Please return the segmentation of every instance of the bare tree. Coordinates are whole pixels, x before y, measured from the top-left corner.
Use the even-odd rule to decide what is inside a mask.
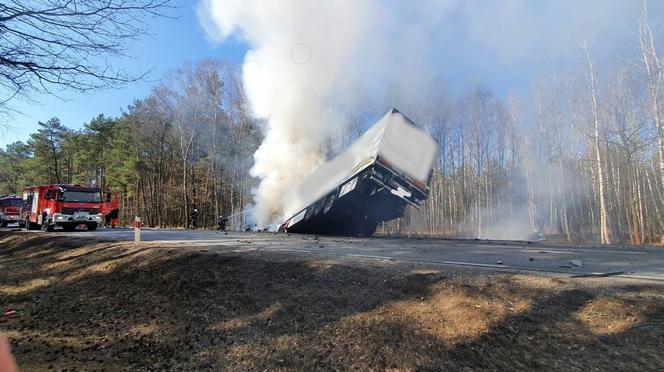
[[[13,98],[33,92],[50,93],[55,87],[85,91],[102,87],[115,86],[140,79],[143,75],[135,76],[111,67],[111,58],[124,55],[131,41],[146,33],[145,18],[149,16],[164,16],[172,0],[92,0],[86,1],[64,0],[10,0],[0,3],[0,90],[4,92],[0,98],[0,110],[6,113],[11,108],[7,105]]]
[[[661,105],[662,94],[661,93],[662,83],[664,79],[664,67],[658,55],[654,37],[650,25],[647,4],[647,0],[642,0],[641,19],[639,23],[639,37],[642,60],[645,68],[652,117],[657,132],[659,156],[660,179],[664,187],[664,120]]]
[[[590,96],[592,113],[594,152],[597,174],[598,191],[600,210],[600,240],[602,244],[611,244],[611,239],[609,229],[610,224],[608,220],[609,216],[607,212],[606,189],[607,185],[605,180],[606,176],[604,167],[602,162],[600,142],[600,118],[597,94],[597,82],[594,64],[587,45],[584,40],[582,47],[585,53],[588,67]]]

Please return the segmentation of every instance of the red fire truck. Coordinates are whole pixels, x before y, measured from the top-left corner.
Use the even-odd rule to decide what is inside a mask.
[[[27,229],[32,230],[42,229],[46,231],[53,231],[56,226],[60,226],[66,231],[72,231],[79,225],[85,225],[88,230],[95,230],[103,221],[104,217],[101,211],[102,201],[100,188],[89,186],[57,184],[27,187],[23,191],[23,204],[21,215]]]
[[[105,226],[110,226],[114,228],[118,226],[119,220],[119,208],[118,197],[117,193],[113,192],[106,192],[104,200],[101,207],[101,212],[104,216],[105,220],[104,222]]]
[[[4,197],[0,198],[0,226],[5,227],[11,223],[19,223],[19,225],[22,225],[20,214],[21,207],[23,203],[23,200],[15,195],[9,195]]]

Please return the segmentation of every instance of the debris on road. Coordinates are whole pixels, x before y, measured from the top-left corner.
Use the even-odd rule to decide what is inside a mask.
[[[568,262],[574,266],[579,267],[583,267],[583,263],[582,260],[572,260]]]
[[[16,310],[8,310],[3,313],[3,315],[4,317],[9,318],[16,317],[18,314]]]
[[[499,261],[501,260],[497,261],[496,260],[496,264],[502,265],[503,263],[503,261]]]
[[[590,273],[580,274],[569,276],[572,278],[577,278],[596,277],[607,277],[617,275],[621,275],[625,273],[624,271],[612,271],[614,272],[598,273]]]

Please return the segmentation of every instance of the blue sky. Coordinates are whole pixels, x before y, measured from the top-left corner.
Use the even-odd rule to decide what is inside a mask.
[[[634,45],[636,40],[632,31],[636,23],[636,3],[632,0],[616,0],[609,2],[602,0],[540,0],[536,2],[528,0],[476,0],[457,2],[454,9],[441,25],[440,35],[431,52],[436,56],[436,69],[444,80],[448,93],[459,95],[475,83],[492,89],[500,97],[514,93],[526,99],[530,89],[538,77],[562,65],[579,64],[579,29],[594,42],[593,48],[612,50],[618,45]],[[130,84],[121,89],[95,91],[84,94],[69,92],[59,92],[61,98],[45,95],[32,95],[33,102],[12,101],[13,107],[24,114],[14,115],[7,129],[0,131],[0,148],[18,140],[25,141],[37,127],[37,123],[56,116],[68,127],[78,129],[98,115],[116,116],[135,99],[146,97],[152,88],[165,73],[179,67],[186,61],[195,61],[206,58],[222,58],[241,65],[248,47],[236,35],[216,44],[210,41],[200,24],[196,12],[198,0],[175,0],[181,5],[176,19],[157,18],[148,21],[150,33],[134,44],[128,53],[132,58],[114,61],[114,66],[136,74],[151,70],[147,80]],[[658,9],[651,9],[653,15],[659,14]],[[660,16],[652,24],[660,25]]]
[[[180,15],[175,19],[158,18],[149,20],[150,34],[137,41],[128,52],[131,58],[115,61],[115,66],[137,74],[151,70],[146,80],[128,85],[120,89],[97,90],[84,94],[68,91],[58,92],[59,97],[44,95],[32,95],[33,102],[13,101],[14,108],[22,113],[11,118],[8,129],[0,131],[0,147],[4,148],[8,144],[18,140],[25,141],[38,127],[38,121],[44,122],[53,117],[58,117],[64,125],[77,130],[93,118],[102,113],[108,116],[116,116],[135,99],[146,97],[158,79],[162,78],[166,72],[178,68],[186,61],[194,61],[206,58],[222,58],[241,64],[248,47],[236,37],[227,38],[222,44],[217,45],[208,38],[200,24],[196,14],[196,1],[180,0],[181,8],[176,12]],[[484,73],[480,66],[484,60],[495,58],[481,50],[474,52],[467,51],[461,54],[475,57],[471,60],[465,60],[455,66],[451,64],[444,66],[448,71],[447,81],[452,89],[461,89],[471,82],[480,82],[495,89],[500,93],[515,89],[522,91],[528,88],[523,75],[522,67],[505,65],[503,74]]]
[[[178,68],[187,60],[192,61],[207,58],[223,58],[237,63],[241,63],[247,47],[233,38],[218,46],[208,41],[204,32],[200,26],[196,14],[196,8],[193,1],[182,0],[182,6],[177,12],[180,16],[176,19],[151,19],[149,23],[150,33],[134,44],[128,53],[132,58],[116,61],[115,66],[137,74],[151,70],[147,80],[130,84],[121,89],[96,91],[85,94],[70,92],[59,92],[63,99],[46,95],[33,95],[34,102],[13,101],[13,107],[22,112],[10,119],[9,128],[0,132],[0,147],[4,148],[8,144],[18,140],[25,141],[36,128],[39,121],[45,122],[52,117],[57,116],[63,124],[71,128],[77,129],[94,117],[101,113],[111,117],[121,114],[121,109],[132,103],[133,99],[146,97],[157,80],[164,76],[165,72]]]

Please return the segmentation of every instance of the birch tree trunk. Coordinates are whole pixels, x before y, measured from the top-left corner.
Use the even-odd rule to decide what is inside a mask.
[[[661,96],[661,87],[664,71],[658,55],[654,38],[650,25],[647,3],[647,0],[642,0],[641,19],[639,26],[639,37],[642,60],[645,67],[649,93],[651,114],[654,122],[657,135],[657,139],[659,160],[659,179],[661,187],[664,187],[664,126],[660,104]],[[660,230],[661,238],[661,242],[664,242],[664,236]],[[660,198],[659,203],[663,203]]]
[[[592,112],[594,149],[595,163],[597,171],[598,190],[600,215],[600,240],[602,244],[611,244],[611,239],[609,231],[609,226],[607,210],[605,177],[606,177],[602,162],[600,140],[600,121],[597,94],[597,85],[595,68],[588,48],[584,41],[583,47],[586,56],[590,81],[591,107]]]

